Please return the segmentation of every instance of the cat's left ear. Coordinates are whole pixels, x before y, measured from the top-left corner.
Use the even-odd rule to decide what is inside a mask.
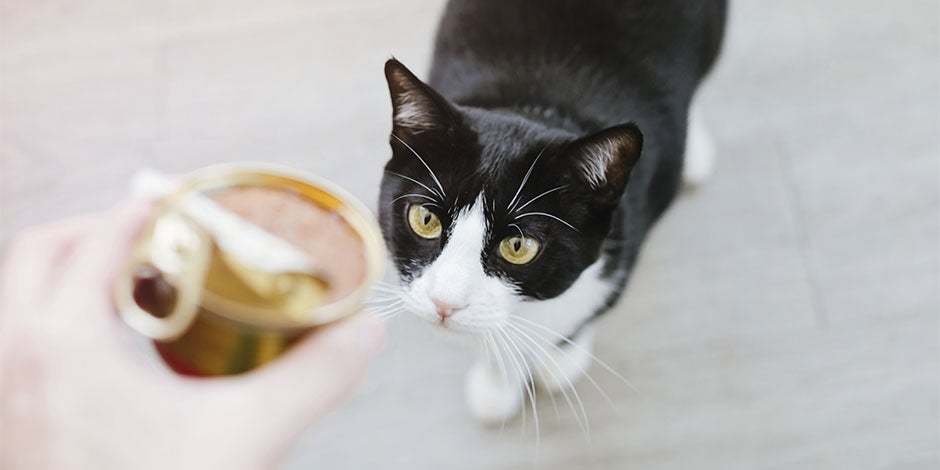
[[[385,72],[391,97],[393,112],[393,133],[402,135],[419,133],[432,130],[445,129],[451,125],[456,114],[454,109],[448,101],[419,79],[406,67],[400,62],[395,59],[389,59],[385,65]]]
[[[588,186],[593,192],[593,203],[602,208],[616,206],[622,195],[632,170],[640,156],[643,142],[642,134],[635,124],[629,123],[612,127],[578,140],[571,144],[575,163],[574,176]]]

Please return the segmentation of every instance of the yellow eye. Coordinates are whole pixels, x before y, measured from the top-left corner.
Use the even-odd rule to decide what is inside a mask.
[[[500,244],[499,248],[501,256],[507,261],[513,264],[521,265],[532,261],[538,252],[539,247],[539,243],[534,239],[526,237],[512,236],[504,239]]]
[[[425,239],[435,239],[441,237],[442,227],[441,222],[437,215],[424,207],[419,205],[411,205],[408,210],[408,221],[411,228],[416,234]]]

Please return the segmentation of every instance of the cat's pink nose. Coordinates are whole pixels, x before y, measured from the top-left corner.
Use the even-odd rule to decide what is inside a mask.
[[[440,317],[442,321],[451,316],[458,311],[466,307],[467,306],[457,306],[446,303],[436,299],[432,299],[432,300],[436,307],[437,312]]]

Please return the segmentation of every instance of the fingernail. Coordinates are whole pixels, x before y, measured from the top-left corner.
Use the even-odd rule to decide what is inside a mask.
[[[360,344],[369,354],[373,354],[383,346],[385,341],[385,329],[384,324],[377,320],[373,319],[365,319],[357,327]]]

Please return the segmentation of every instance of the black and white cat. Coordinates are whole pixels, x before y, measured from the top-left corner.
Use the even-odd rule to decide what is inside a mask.
[[[675,197],[684,176],[687,182],[700,182],[711,171],[713,150],[698,122],[689,119],[690,102],[699,83],[714,62],[722,40],[726,11],[725,0],[453,0],[448,4],[439,28],[429,84],[423,83],[396,59],[388,60],[385,69],[393,106],[392,157],[385,168],[380,197],[380,223],[400,277],[404,304],[419,317],[445,331],[474,339],[485,351],[468,375],[466,394],[471,412],[485,422],[498,422],[518,413],[532,381],[551,392],[570,387],[589,365],[594,320],[618,300],[646,233]]]

